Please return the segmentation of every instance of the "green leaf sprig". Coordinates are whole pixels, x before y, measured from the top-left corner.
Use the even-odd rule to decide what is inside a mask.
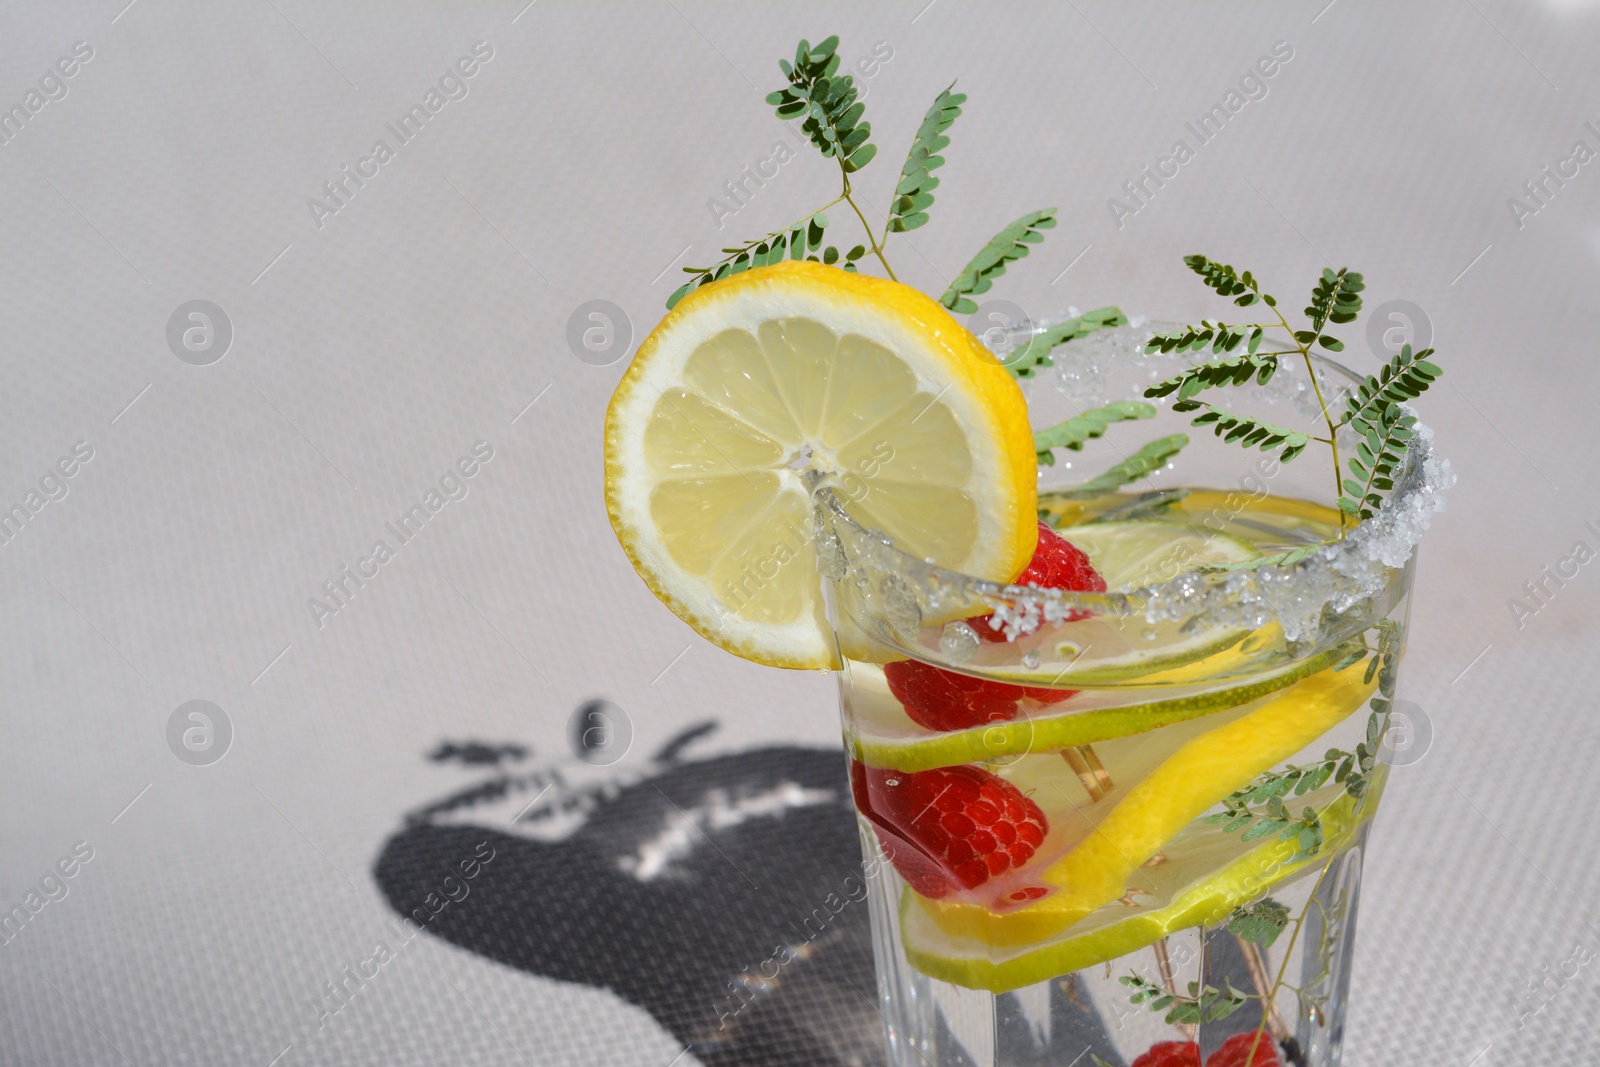
[[[1277,353],[1255,354],[1253,350],[1248,353],[1199,364],[1146,390],[1145,396],[1163,397],[1176,392],[1178,402],[1186,402],[1204,389],[1232,385],[1243,385],[1255,378],[1258,385],[1265,385],[1277,370]]]
[[[1339,426],[1351,425],[1364,432],[1376,417],[1389,407],[1418,397],[1443,373],[1441,368],[1426,360],[1435,350],[1428,348],[1414,353],[1409,343],[1381,369],[1378,376],[1370,375],[1346,403],[1346,410],[1339,422]]]
[[[852,180],[877,156],[878,148],[853,76],[843,72],[837,35],[813,45],[806,39],[799,40],[792,58],[777,61],[786,84],[765,97],[781,120],[799,122],[801,132],[824,158],[836,161],[842,183],[837,197],[789,225],[723,251],[723,258],[709,265],[682,268],[690,277],[666,299],[669,310],[695,289],[744,271],[788,259],[818,262],[855,272],[868,256],[875,258],[891,280],[897,277],[884,251],[889,235],[918,229],[928,223],[951,130],[967,99],[952,83],[938,94],[922,118],[900,170],[881,233],[875,235],[856,198]],[[950,282],[939,300],[955,314],[970,314],[978,309],[973,297],[988,292],[1010,264],[1025,257],[1057,223],[1055,208],[1028,212],[1000,230]],[[1016,378],[1025,379],[1051,364],[1053,349],[1103,328],[1127,325],[1127,319],[1118,309],[1108,306],[1043,329],[1002,362]],[[859,220],[867,239],[845,251],[824,242],[829,222],[827,209],[844,202]],[[1051,463],[1055,447],[1081,448],[1074,431],[1057,427],[1045,432],[1051,444],[1041,444],[1037,453],[1042,463]],[[1103,474],[1102,481],[1113,485],[1141,475],[1138,462]],[[1176,450],[1168,437],[1162,447],[1167,457]],[[1135,461],[1157,454],[1141,450]]]
[[[1291,795],[1300,797],[1321,787],[1331,778],[1343,786],[1349,795],[1359,800],[1368,791],[1382,729],[1375,715],[1369,719],[1368,736],[1354,752],[1330,747],[1321,760],[1302,765],[1291,764],[1280,770],[1267,772],[1222,800],[1223,811],[1204,817],[1207,824],[1220,825],[1225,833],[1243,830],[1242,840],[1251,841],[1275,832],[1284,840],[1296,839],[1297,851],[1294,861],[1316,855],[1324,839],[1318,811],[1307,805],[1298,816],[1289,810],[1284,798]]]
[[[779,118],[788,120],[804,116],[801,129],[826,158],[837,158],[845,174],[861,170],[876,154],[877,148],[869,142],[871,127],[863,118],[865,105],[859,102],[853,76],[837,74],[841,61],[837,51],[839,37],[831,36],[813,47],[803,38],[797,46],[793,63],[780,59],[778,64],[790,83],[787,87],[768,94],[766,102],[776,107]]]
[[[968,314],[977,310],[978,305],[970,297],[987,292],[993,286],[993,281],[1005,273],[1007,264],[1027,256],[1032,246],[1044,242],[1044,231],[1056,227],[1055,207],[1026,213],[1005,227],[987,243],[951,282],[939,299],[942,304],[955,313]]]
[[[1088,440],[1100,437],[1115,422],[1152,418],[1157,414],[1155,406],[1137,401],[1117,401],[1110,404],[1084,412],[1034,434],[1034,441],[1039,464],[1050,465],[1054,463],[1053,449],[1058,448],[1080,451]]]
[[[1229,443],[1278,452],[1282,462],[1292,461],[1314,440],[1328,444],[1332,453],[1343,538],[1346,516],[1369,518],[1381,506],[1414,436],[1414,420],[1397,406],[1419,395],[1441,374],[1428,349],[1413,354],[1409,346],[1359,388],[1336,423],[1309,358],[1313,346],[1338,353],[1344,346],[1327,328],[1354,322],[1362,308],[1363,275],[1345,268],[1322,271],[1304,311],[1309,326],[1295,331],[1252,272],[1194,254],[1183,260],[1208,288],[1242,308],[1265,304],[1277,322],[1230,323],[1209,320],[1151,336],[1146,352],[1209,351],[1215,357],[1146,389],[1148,399],[1176,395],[1172,406]],[[881,234],[875,234],[855,197],[851,179],[873,160],[878,152],[853,75],[841,72],[837,35],[815,44],[800,39],[792,58],[777,61],[786,83],[765,98],[781,120],[798,122],[807,140],[840,168],[840,195],[789,225],[722,252],[725,257],[710,265],[683,268],[690,278],[666,299],[669,310],[694,289],[737,273],[787,259],[820,262],[854,272],[870,254],[891,280],[897,278],[884,250],[889,235],[919,228],[928,222],[951,129],[967,99],[952,83],[937,95],[921,120],[899,174]],[[1206,390],[1268,384],[1285,356],[1304,360],[1328,433],[1320,437],[1241,414],[1199,398]],[[1054,207],[1026,213],[1002,229],[954,277],[938,299],[951,312],[969,315],[1011,264],[1027,256],[1057,222]],[[1022,380],[1052,364],[1051,351],[1092,331],[1128,322],[1116,308],[1105,308],[1043,330],[1003,362]],[[1109,492],[1158,470],[1189,438],[1172,435],[1148,443],[1127,459],[1073,491],[1078,496]],[[829,222],[825,210],[844,202],[859,219],[867,240],[846,250],[824,241]],[[1064,423],[1041,433],[1035,452],[1041,464],[1051,465],[1055,447],[1082,448],[1079,426],[1092,425],[1101,433],[1117,418],[1104,423]],[[1336,434],[1345,426],[1362,436],[1345,477]],[[1292,339],[1293,347],[1262,349],[1267,330],[1281,330]],[[1316,546],[1308,546],[1246,564],[1297,561]]]
[[[1291,795],[1299,797],[1320,788],[1331,778],[1361,807],[1371,787],[1378,754],[1390,724],[1403,636],[1399,622],[1386,618],[1376,622],[1377,648],[1373,651],[1362,636],[1344,646],[1332,669],[1340,672],[1366,659],[1363,684],[1370,684],[1376,676],[1379,695],[1372,698],[1364,738],[1353,751],[1330,747],[1319,761],[1302,765],[1289,764],[1281,770],[1266,772],[1222,800],[1223,810],[1205,817],[1205,822],[1222,826],[1225,833],[1243,829],[1245,841],[1276,831],[1285,839],[1298,835],[1300,855],[1313,855],[1322,842],[1318,814],[1308,806],[1297,819],[1288,811],[1283,798]]]
[[[1281,448],[1280,461],[1292,461],[1314,440],[1326,443],[1331,450],[1340,519],[1340,539],[1346,534],[1345,516],[1371,517],[1381,506],[1414,436],[1415,419],[1397,405],[1420,395],[1443,371],[1425,358],[1431,349],[1413,355],[1409,345],[1356,391],[1336,422],[1309,357],[1313,346],[1337,353],[1345,346],[1326,329],[1355,321],[1362,308],[1363,275],[1345,268],[1322,271],[1304,311],[1310,328],[1293,330],[1272,295],[1264,292],[1253,273],[1192,254],[1183,260],[1205,285],[1240,308],[1264,304],[1278,321],[1235,324],[1208,321],[1154,334],[1145,344],[1146,353],[1197,352],[1208,349],[1218,358],[1203,362],[1144,390],[1148,398],[1173,396],[1174,412],[1199,412],[1191,424],[1210,425],[1222,440],[1264,450]],[[1197,397],[1206,390],[1268,383],[1278,368],[1280,358],[1300,355],[1316,396],[1327,436],[1314,436],[1232,412]],[[1363,437],[1348,462],[1349,478],[1339,456],[1338,431],[1347,425]],[[1299,561],[1317,546],[1309,546],[1244,564],[1248,566]],[[1293,340],[1293,348],[1260,350],[1266,330],[1281,330]]]
[[[1364,282],[1361,274],[1342,268],[1337,272],[1325,269],[1313,292],[1311,306],[1304,309],[1304,314],[1311,320],[1313,329],[1294,332],[1295,341],[1308,346],[1315,343],[1330,351],[1343,351],[1343,342],[1323,333],[1326,323],[1344,324],[1354,321],[1358,315],[1363,301],[1359,294],[1364,288]]]
[[[1264,897],[1246,906],[1237,906],[1228,918],[1227,927],[1228,931],[1265,949],[1270,949],[1289,922],[1290,911],[1288,907],[1270,897]]]
[[[1106,307],[1064,320],[1038,332],[1027,343],[1005,356],[1002,361],[1015,377],[1022,379],[1031,378],[1039,366],[1053,366],[1052,351],[1065,343],[1088,335],[1097,330],[1126,325],[1128,320],[1118,308]]]
[[[1221,825],[1225,834],[1244,829],[1241,840],[1251,841],[1275,832],[1283,840],[1295,841],[1296,853],[1287,861],[1293,863],[1316,855],[1325,839],[1318,811],[1307,805],[1299,815],[1292,814],[1282,796],[1291,787],[1283,784],[1286,779],[1297,786],[1309,780],[1316,774],[1333,774],[1333,767],[1325,762],[1305,768],[1292,767],[1280,777],[1265,775],[1256,783],[1223,799],[1225,811],[1205,817],[1207,823]],[[1258,807],[1251,808],[1251,803],[1259,803]]]
[[[1165,1023],[1193,1025],[1225,1019],[1256,997],[1238,990],[1229,983],[1225,991],[1208,984],[1202,986],[1199,982],[1188,982],[1187,995],[1169,991],[1137,973],[1119,977],[1118,981],[1130,989],[1129,1003],[1144,1005],[1153,1012],[1165,1012]]]
[[[836,262],[839,257],[837,250],[831,246],[819,255],[825,230],[829,223],[827,216],[819,211],[784,228],[748,242],[741,246],[721,249],[728,256],[709,267],[687,267],[683,269],[693,276],[669,296],[666,307],[670,310],[689,292],[706,284],[743,271],[781,261],[786,258],[822,261],[827,254],[832,253],[825,261]],[[865,251],[860,245],[846,254],[844,269],[852,270]]]
[[[945,133],[961,113],[960,105],[968,99],[965,94],[953,92],[953,83],[937,97],[920,124],[911,149],[903,165],[886,226],[886,232],[906,232],[920,227],[928,222],[927,210],[934,201],[933,191],[941,182],[932,173],[946,162],[939,154],[950,142]]]
[[[1369,701],[1370,710],[1365,741],[1357,746],[1356,755],[1361,784],[1359,793],[1351,793],[1356,797],[1358,810],[1364,803],[1376,756],[1390,727],[1400,659],[1403,649],[1403,629],[1398,621],[1386,618],[1376,624],[1378,646],[1367,666],[1364,681],[1371,682],[1376,675],[1379,695]]]
[[[1364,438],[1357,444],[1356,455],[1348,459],[1348,467],[1355,478],[1346,478],[1341,486],[1345,494],[1336,503],[1341,512],[1369,518],[1382,503],[1382,493],[1392,489],[1394,476],[1409,442],[1414,436],[1415,416],[1406,415],[1398,405],[1390,405],[1378,413],[1367,425]]]
[[[1421,395],[1443,371],[1425,358],[1433,353],[1431,347],[1415,353],[1408,343],[1381,370],[1378,376],[1369,375],[1348,402],[1338,426],[1348,426],[1363,437],[1348,463],[1353,479],[1344,479],[1338,505],[1341,512],[1369,518],[1382,501],[1381,493],[1393,489],[1393,478],[1414,435],[1415,417],[1406,415],[1400,405]]]
[[[1156,439],[1147,443],[1135,452],[1100,475],[1076,487],[1069,494],[1076,498],[1086,498],[1110,492],[1147,476],[1162,467],[1189,442],[1187,435],[1177,434]],[[1121,518],[1133,518],[1128,513]]]
[[[831,36],[813,47],[805,38],[798,43],[793,62],[781,58],[778,64],[788,84],[765,97],[782,120],[800,120],[802,134],[827,158],[837,161],[843,184],[839,195],[798,221],[737,248],[724,248],[727,257],[707,267],[685,267],[691,279],[672,293],[666,304],[669,309],[695,288],[741,271],[789,258],[814,260],[855,272],[859,261],[869,253],[877,258],[890,278],[896,277],[883,252],[882,239],[875,238],[853,196],[851,177],[875,157],[878,147],[871,142],[871,124],[864,119],[865,108],[851,75],[839,73],[838,36]],[[835,246],[821,247],[820,228],[827,226],[826,209],[846,202],[861,222],[868,241],[842,253]],[[924,158],[918,174],[939,165]],[[959,107],[943,123],[941,133],[959,112]],[[796,235],[806,238],[802,246]]]
[[[1237,442],[1246,447],[1257,446],[1264,451],[1282,446],[1281,461],[1287,462],[1295,458],[1310,442],[1311,438],[1306,434],[1262,420],[1232,413],[1209,403],[1193,400],[1184,400],[1173,405],[1173,411],[1185,412],[1203,409],[1202,414],[1190,421],[1196,426],[1212,425],[1215,435],[1227,442]]]

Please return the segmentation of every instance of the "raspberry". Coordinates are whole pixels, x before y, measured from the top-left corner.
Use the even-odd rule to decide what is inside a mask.
[[[888,857],[908,884],[923,897],[940,898],[960,888],[971,889],[1028,862],[1048,831],[1048,822],[1039,807],[1008,781],[971,765],[912,772],[870,768],[852,759],[850,770],[853,796],[858,810],[872,823]]]
[[[1206,1061],[1205,1067],[1283,1067],[1274,1039],[1262,1030],[1253,1030],[1228,1037]]]
[[[913,721],[926,728],[939,731],[955,730],[1016,718],[1019,700],[1030,697],[1044,704],[1057,703],[1073,695],[1077,691],[1018,686],[974,678],[913,660],[885,664],[884,673],[891,693],[902,704]]]
[[[1087,592],[1104,592],[1107,587],[1103,578],[1096,572],[1083,552],[1059,535],[1041,520],[1038,525],[1038,543],[1028,566],[1010,583],[1016,585],[1033,585],[1046,589],[1057,589]],[[1004,630],[991,627],[992,615],[984,615],[967,620],[984,641],[1000,642],[1005,640]],[[1087,613],[1076,611],[1069,614],[1065,621],[1074,621],[1087,617]]]
[[[915,722],[931,730],[948,731],[1015,719],[1020,699],[1031,698],[1048,705],[1067,699],[1077,691],[1012,685],[982,680],[914,661],[902,661],[887,665],[884,669],[889,688]],[[1082,552],[1040,521],[1037,546],[1028,566],[1015,580],[1014,584],[1033,584],[1039,587],[1104,592],[1106,585]],[[1004,641],[1004,632],[990,628],[991,614],[966,620],[986,642]],[[1083,612],[1073,612],[1066,621],[1087,617]]]
[[[1201,1067],[1199,1048],[1195,1042],[1185,1042],[1169,1041],[1155,1044],[1132,1062],[1131,1067]]]
[[[1276,1045],[1270,1036],[1258,1029],[1230,1036],[1205,1060],[1204,1067],[1283,1067]],[[1160,1042],[1134,1060],[1131,1067],[1201,1067],[1199,1047],[1195,1042]]]

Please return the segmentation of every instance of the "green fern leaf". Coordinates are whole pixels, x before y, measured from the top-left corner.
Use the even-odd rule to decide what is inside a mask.
[[[1338,339],[1324,335],[1322,331],[1328,323],[1342,324],[1354,321],[1362,306],[1361,292],[1364,288],[1363,275],[1342,267],[1337,273],[1325,268],[1318,283],[1313,289],[1311,305],[1304,309],[1304,313],[1311,322],[1312,330],[1296,332],[1297,340],[1306,345],[1317,343],[1331,351],[1341,351],[1344,346]]]
[[[736,247],[722,249],[731,255],[708,267],[686,267],[682,269],[692,277],[667,297],[666,306],[670,311],[687,294],[703,285],[752,268],[779,262],[786,258],[818,260],[818,256],[810,253],[820,248],[829,219],[821,212],[781,229]],[[865,252],[858,247],[844,266],[848,270],[854,269],[854,262]]]
[[[1229,917],[1227,929],[1245,940],[1259,945],[1264,949],[1270,949],[1289,921],[1290,912],[1288,907],[1270,897],[1266,897],[1247,906],[1236,907]]]
[[[789,82],[788,87],[770,93],[765,100],[775,107],[779,119],[790,120],[803,117],[801,130],[826,158],[836,158],[846,174],[861,170],[878,151],[869,141],[871,125],[862,120],[864,109],[852,76],[837,73],[841,58],[837,55],[838,36],[831,36],[814,47],[804,38],[798,44],[793,65],[781,59],[779,65]]]
[[[1116,307],[1106,307],[1089,312],[1053,325],[1038,333],[1026,343],[1002,358],[1004,365],[1018,378],[1031,378],[1037,367],[1054,365],[1050,353],[1061,345],[1101,329],[1126,325],[1127,318]]]
[[[1189,439],[1186,434],[1175,434],[1148,442],[1137,451],[1102,474],[1074,488],[1070,495],[1076,498],[1086,498],[1108,493],[1146,476],[1162,467],[1188,443]]]
[[[1258,447],[1262,452],[1281,446],[1283,450],[1279,457],[1282,462],[1292,461],[1309,444],[1310,438],[1306,434],[1262,420],[1248,418],[1196,400],[1183,400],[1173,405],[1174,412],[1185,412],[1205,409],[1190,422],[1196,426],[1211,425],[1216,436],[1228,442],[1236,442],[1246,447]]]
[[[1229,326],[1225,323],[1203,320],[1197,325],[1188,325],[1172,331],[1153,333],[1146,343],[1145,352],[1201,351],[1209,347],[1214,354],[1233,351],[1242,343],[1246,343],[1247,354],[1256,354],[1265,331],[1260,325]],[[1262,355],[1277,355],[1286,353],[1276,352]]]
[[[1406,343],[1401,351],[1380,369],[1379,375],[1369,375],[1354,395],[1346,401],[1346,410],[1338,425],[1350,425],[1364,434],[1369,431],[1373,419],[1394,404],[1414,399],[1419,396],[1442,374],[1442,369],[1427,359],[1435,350],[1428,348],[1414,353],[1410,345]]]
[[[1407,415],[1398,403],[1391,403],[1381,411],[1363,420],[1369,427],[1364,445],[1375,458],[1362,480],[1344,479],[1341,487],[1343,492],[1336,503],[1340,511],[1367,519],[1383,504],[1383,494],[1393,489],[1393,475],[1399,468],[1410,441],[1414,439],[1415,416]],[[1359,471],[1359,466],[1352,461],[1352,467]]]
[[[1055,208],[1027,213],[1007,226],[989,241],[955,278],[940,298],[940,302],[947,308],[959,314],[969,314],[977,309],[977,304],[969,297],[987,292],[992,286],[994,280],[1005,273],[1006,264],[1028,255],[1030,246],[1044,241],[1043,231],[1056,225]]]
[[[1184,262],[1197,274],[1207,286],[1222,296],[1232,299],[1236,306],[1245,307],[1261,302],[1276,307],[1276,301],[1269,295],[1261,293],[1257,281],[1248,269],[1240,274],[1230,265],[1216,263],[1203,255],[1195,254],[1184,257]]]
[[[1053,449],[1058,448],[1080,451],[1088,440],[1102,436],[1112,423],[1122,421],[1152,418],[1158,413],[1153,405],[1136,401],[1118,401],[1087,411],[1033,434],[1038,462],[1045,465],[1054,465]]]
[[[1255,379],[1258,384],[1265,384],[1276,373],[1278,353],[1246,354],[1202,363],[1146,389],[1143,395],[1149,398],[1164,397],[1176,392],[1180,401],[1186,401],[1205,389],[1218,387],[1243,385]]]
[[[950,143],[945,133],[961,113],[960,105],[966,101],[966,94],[952,93],[953,83],[936,98],[923,118],[903,166],[890,211],[887,227],[889,232],[904,232],[918,228],[928,221],[927,208],[934,202],[933,191],[941,181],[932,173],[946,162],[939,153]]]

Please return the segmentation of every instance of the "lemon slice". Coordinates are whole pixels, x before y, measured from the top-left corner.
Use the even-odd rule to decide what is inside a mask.
[[[612,526],[633,565],[656,595],[702,635],[730,652],[768,665],[798,668],[835,666],[837,657],[823,611],[812,541],[812,492],[834,485],[858,521],[887,533],[900,548],[944,566],[995,581],[1007,581],[1025,566],[1036,544],[1036,465],[1024,396],[1009,372],[935,301],[905,286],[809,262],[791,261],[754,269],[693,291],[645,339],[609,404],[605,436],[606,497]]]
[[[903,892],[900,910],[901,935],[908,961],[920,972],[957,985],[999,993],[1091,967],[1142,948],[1180,930],[1223,920],[1230,912],[1321,863],[1351,842],[1376,810],[1386,778],[1386,767],[1379,767],[1360,810],[1340,786],[1326,786],[1296,801],[1318,811],[1325,839],[1316,857],[1296,858],[1297,844],[1271,835],[1264,841],[1244,841],[1240,833],[1224,833],[1221,827],[1196,823],[1165,847],[1166,863],[1141,871],[1141,882],[1124,898],[1101,907],[1063,933],[1021,946],[998,948],[977,939],[950,934],[935,923],[909,888]]]
[[[1124,894],[1131,876],[1153,855],[1225,796],[1249,783],[1262,772],[1301,751],[1359,707],[1376,687],[1354,666],[1343,671],[1325,670],[1303,679],[1254,710],[1189,740],[1129,790],[1074,847],[1039,873],[1037,880],[1057,890],[1035,903],[1009,912],[995,912],[980,904],[954,901],[922,901],[931,919],[948,933],[973,937],[993,945],[1021,945],[1058,933]]]

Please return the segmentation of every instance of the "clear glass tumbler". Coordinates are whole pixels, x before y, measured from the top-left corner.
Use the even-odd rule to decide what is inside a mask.
[[[1445,481],[1423,428],[1387,508],[1339,538],[1339,513],[1314,501],[1328,464],[1307,455],[1291,466],[1265,455],[1198,443],[1136,492],[1041,492],[1040,515],[1114,573],[1107,593],[1057,592],[985,582],[917,559],[851,517],[874,490],[869,480],[818,492],[817,539],[840,651],[843,728],[870,892],[876,971],[890,1060],[896,1067],[1133,1064],[1137,1067],[1253,1067],[1339,1063],[1363,850],[1389,772],[1390,726],[1405,636],[1413,547]],[[1172,372],[1171,357],[1144,357],[1124,336],[1061,367],[1062,379],[1124,394]],[[1309,381],[1289,373],[1263,406],[1303,405]],[[1329,396],[1359,379],[1325,360],[1316,369]],[[1253,567],[1229,565],[1244,556],[1286,552],[1329,539],[1336,543]],[[940,719],[951,706],[984,717],[974,726]]]

